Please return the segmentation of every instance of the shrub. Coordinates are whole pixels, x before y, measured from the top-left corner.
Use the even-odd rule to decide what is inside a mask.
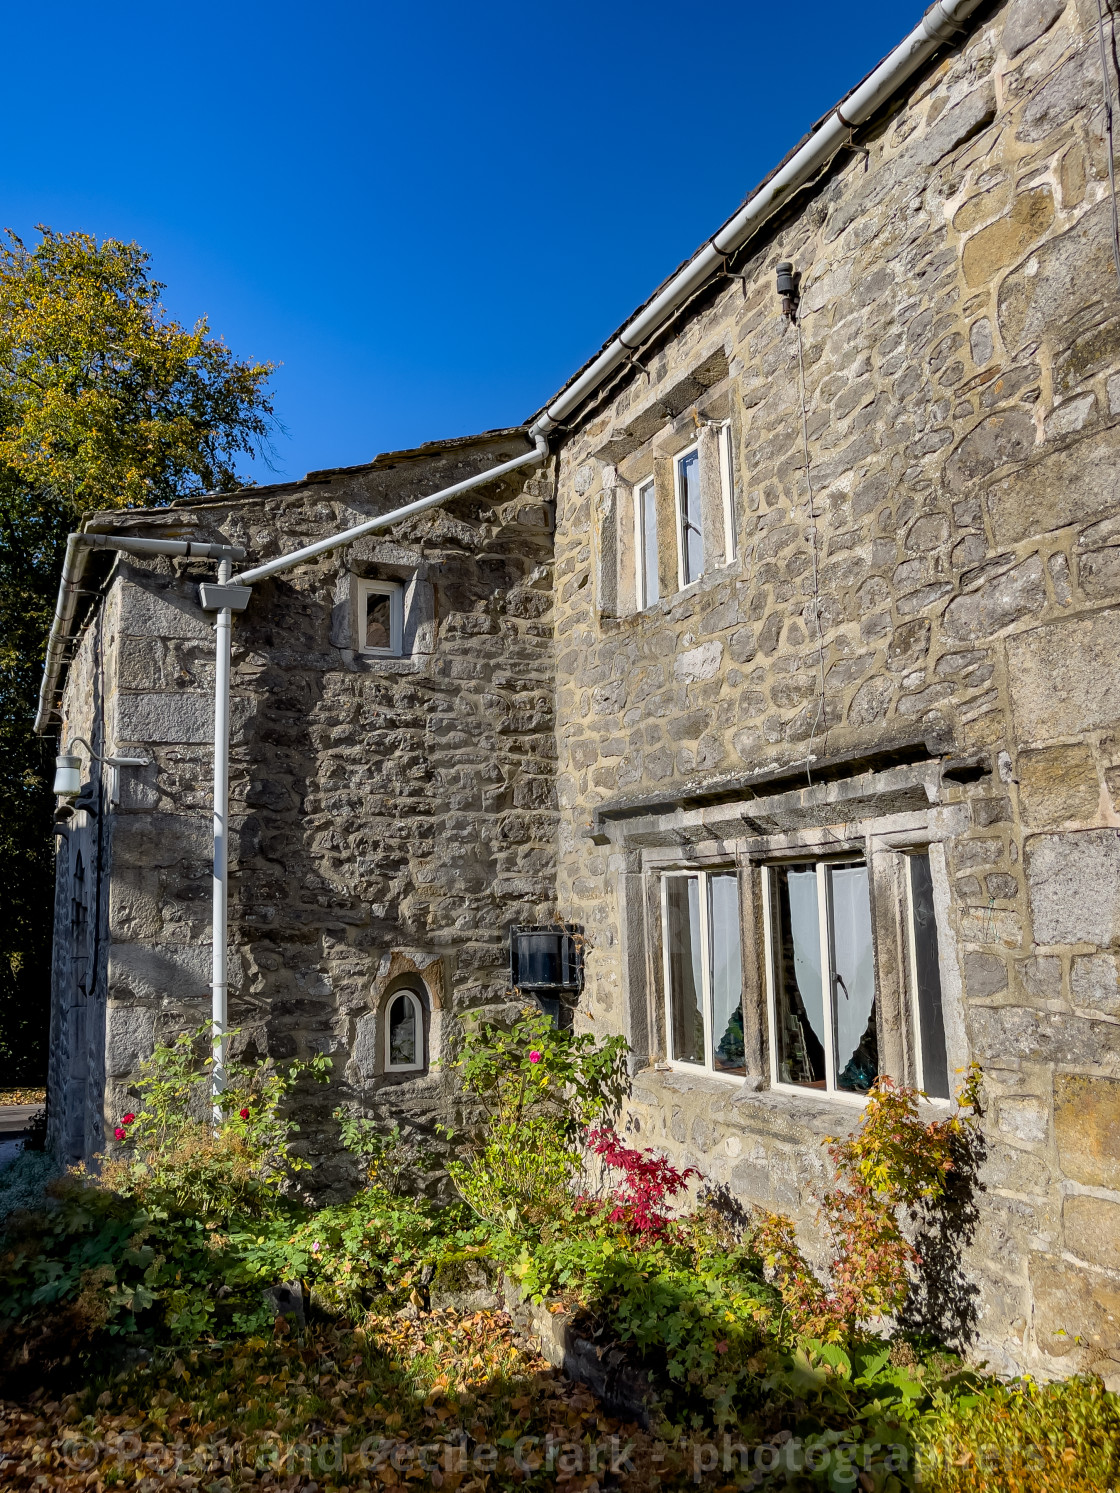
[[[689,1178],[701,1176],[695,1168],[676,1169],[664,1158],[651,1151],[626,1147],[612,1128],[603,1127],[590,1130],[587,1137],[588,1148],[599,1157],[605,1168],[622,1174],[613,1196],[605,1205],[611,1222],[622,1223],[629,1233],[639,1239],[647,1240],[664,1236],[669,1220],[666,1204],[685,1189]]]
[[[624,1039],[613,1036],[600,1044],[590,1035],[558,1031],[543,1013],[527,1010],[508,1032],[485,1023],[468,1029],[458,1064],[466,1091],[478,1101],[483,1117],[447,1170],[468,1207],[491,1226],[516,1232],[535,1228],[568,1207],[571,1183],[582,1165],[577,1142],[587,1127],[617,1111],[627,1087]]]
[[[934,1391],[932,1408],[923,1418],[918,1435],[917,1486],[932,1493],[1097,1493],[1120,1485],[1120,1398],[1105,1391],[1099,1378],[1081,1377],[1042,1386],[1027,1378],[1007,1384],[976,1379],[958,1392]]]
[[[0,1227],[11,1214],[19,1210],[41,1208],[46,1200],[47,1187],[59,1174],[58,1164],[46,1152],[25,1150],[0,1171]]]
[[[833,1244],[834,1254],[828,1285],[820,1280],[797,1245],[793,1223],[783,1215],[763,1214],[754,1240],[783,1299],[788,1323],[796,1333],[828,1342],[853,1341],[874,1319],[895,1314],[904,1306],[911,1288],[911,1271],[921,1260],[902,1228],[910,1209],[937,1203],[951,1169],[954,1137],[978,1118],[978,1070],[973,1070],[959,1097],[957,1111],[946,1118],[923,1123],[919,1114],[918,1093],[881,1076],[872,1087],[856,1133],[844,1141],[829,1140],[829,1154],[836,1168],[837,1184],[824,1197],[821,1211]]]
[[[102,1169],[102,1185],[144,1200],[151,1205],[186,1212],[203,1218],[270,1213],[291,1175],[310,1165],[290,1152],[289,1142],[299,1125],[282,1112],[286,1098],[304,1074],[325,1083],[331,1060],[319,1054],[309,1062],[296,1061],[282,1068],[266,1062],[253,1065],[228,1061],[219,1119],[212,1114],[212,1074],[214,1058],[208,1024],[156,1047],[134,1082],[138,1108],[121,1116],[114,1135],[119,1147]]]
[[[580,1211],[546,1231],[539,1240],[524,1244],[513,1268],[525,1291],[539,1301],[556,1292],[588,1319],[587,1332],[606,1343],[624,1344],[649,1376],[669,1412],[679,1416],[690,1408],[704,1420],[724,1424],[752,1398],[759,1378],[755,1355],[765,1346],[780,1304],[763,1278],[761,1264],[749,1244],[739,1243],[713,1209],[704,1207],[685,1219],[666,1222],[662,1230],[635,1232],[628,1216],[614,1221],[608,1208]]]

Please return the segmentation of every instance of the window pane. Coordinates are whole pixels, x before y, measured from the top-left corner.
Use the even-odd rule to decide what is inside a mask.
[[[659,600],[658,558],[655,484],[651,482],[640,490],[639,499],[642,554],[641,559],[642,568],[644,604],[647,608]]]
[[[781,1082],[825,1089],[825,1031],[820,962],[820,933],[816,869],[778,868],[774,873],[775,906],[774,915],[777,1075]]]
[[[672,876],[666,878],[667,918],[666,936],[668,952],[672,1038],[672,1057],[676,1060],[704,1065],[704,1035],[701,1003],[702,977],[699,890],[699,879],[694,876]]]
[[[931,872],[928,853],[910,856],[910,865],[916,965],[917,1010],[921,1057],[922,1087],[929,1096],[948,1099],[950,1095],[937,941]]]
[[[415,1001],[402,993],[392,1003],[389,1015],[389,1066],[417,1066],[418,1038]]]
[[[879,1071],[868,874],[866,865],[830,867],[828,871],[832,920],[833,981],[835,996],[835,1029],[837,1088],[853,1092],[867,1093]]]
[[[694,450],[677,463],[681,515],[682,541],[684,549],[684,580],[686,584],[702,576],[704,568],[704,546],[702,530],[699,453]]]
[[[742,975],[740,938],[738,877],[734,874],[720,874],[709,877],[709,919],[711,950],[713,1065],[716,1071],[745,1074],[745,1050],[742,999]]]
[[[365,644],[367,648],[389,649],[391,645],[391,598],[387,594],[368,592],[366,600],[366,625]]]

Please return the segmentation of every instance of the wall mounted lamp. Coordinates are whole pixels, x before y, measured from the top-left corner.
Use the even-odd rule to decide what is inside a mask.
[[[112,767],[142,767],[150,765],[150,758],[115,756],[101,756],[93,751],[92,746],[82,737],[73,737],[65,753],[56,757],[53,791],[56,796],[66,798],[76,797],[81,791],[81,757],[75,754],[75,749],[78,745],[85,747],[92,761],[96,761]]]

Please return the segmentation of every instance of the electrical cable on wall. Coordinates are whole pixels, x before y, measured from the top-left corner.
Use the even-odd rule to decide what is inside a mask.
[[[1098,37],[1102,76],[1102,83],[1110,192],[1111,218],[1111,244],[1113,257],[1118,276],[1120,278],[1120,216],[1118,212],[1115,164],[1114,119],[1108,61],[1108,49],[1105,38],[1104,0],[1097,0],[1098,18]],[[1109,11],[1109,23],[1114,63],[1115,65],[1115,26],[1110,4]]]
[[[817,520],[815,509],[815,496],[812,482],[807,429],[807,399],[801,326],[794,310],[790,316],[797,338],[802,439],[805,475],[808,494],[810,525],[809,531],[812,569],[813,605],[818,647],[819,693],[817,708],[807,750],[806,769],[808,782],[811,787],[811,765],[814,740],[821,721],[825,698],[825,674],[818,559]]]

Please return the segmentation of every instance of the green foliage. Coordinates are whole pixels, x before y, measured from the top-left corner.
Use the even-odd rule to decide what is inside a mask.
[[[180,1035],[170,1044],[158,1044],[132,1085],[139,1097],[137,1110],[122,1117],[115,1134],[122,1146],[105,1170],[105,1184],[153,1205],[207,1218],[270,1213],[291,1174],[310,1165],[290,1152],[289,1142],[299,1125],[282,1112],[286,1099],[304,1074],[324,1084],[332,1061],[323,1055],[281,1067],[267,1061],[253,1065],[228,1060],[219,1121],[212,1116],[213,1050],[209,1023]]]
[[[602,1212],[579,1209],[532,1244],[523,1244],[513,1269],[525,1290],[538,1301],[557,1293],[590,1318],[598,1332],[627,1345],[678,1415],[688,1408],[700,1412],[705,1423],[725,1424],[751,1400],[759,1366],[753,1359],[766,1342],[780,1303],[763,1279],[760,1261],[749,1246],[739,1243],[711,1208],[703,1208],[688,1218],[669,1225],[663,1235],[637,1237]]]
[[[475,1213],[493,1227],[515,1232],[532,1231],[565,1207],[569,1184],[579,1168],[579,1157],[561,1121],[550,1115],[533,1115],[518,1123],[491,1121],[483,1137],[470,1146],[463,1155],[448,1162],[448,1171],[461,1197]]]
[[[39,242],[29,245],[10,232],[0,243],[0,1083],[40,1082],[45,1074],[53,885],[51,749],[31,730],[45,645],[67,532],[92,509],[165,503],[187,494],[246,485],[236,468],[237,455],[262,451],[273,421],[266,365],[238,361],[202,320],[188,331],[166,317],[147,256],[137,245],[39,228]]]
[[[59,1175],[59,1168],[53,1157],[46,1152],[25,1150],[0,1171],[0,1227],[14,1211],[41,1207],[45,1200],[47,1187]]]
[[[824,1195],[821,1212],[835,1249],[827,1286],[818,1278],[797,1244],[793,1222],[779,1214],[763,1213],[754,1241],[782,1298],[789,1327],[798,1334],[837,1343],[855,1341],[871,1320],[899,1313],[909,1296],[918,1253],[902,1229],[909,1209],[935,1203],[943,1193],[956,1139],[977,1120],[979,1071],[974,1068],[960,1094],[956,1111],[944,1119],[922,1122],[917,1092],[880,1077],[873,1085],[855,1133],[844,1141],[829,1140],[829,1151],[837,1171],[837,1184]]]
[[[460,1156],[448,1164],[448,1171],[461,1196],[479,1217],[497,1229],[532,1230],[565,1207],[570,1187],[582,1164],[577,1141],[589,1126],[616,1113],[627,1088],[624,1039],[614,1036],[599,1044],[593,1036],[558,1030],[540,1011],[527,1010],[509,1031],[486,1024],[468,1028],[458,1063],[466,1092],[478,1100],[485,1119],[463,1143]]]
[[[917,1431],[920,1487],[934,1493],[1096,1493],[1120,1485],[1120,1398],[1105,1391],[1099,1379],[1085,1376],[1043,1386],[1027,1378],[1005,1384],[973,1376],[972,1380],[937,1389]]]
[[[96,507],[163,503],[192,490],[232,489],[238,481],[234,463],[238,452],[256,452],[269,433],[272,408],[264,389],[272,367],[237,361],[202,319],[189,331],[168,318],[159,298],[164,287],[150,276],[148,255],[136,245],[39,227],[40,241],[31,248],[10,231],[0,245],[0,461],[35,493],[50,492],[74,514]]]
[[[508,1031],[485,1023],[468,1026],[457,1064],[465,1090],[480,1100],[492,1121],[508,1126],[542,1114],[559,1116],[573,1136],[598,1121],[613,1118],[628,1090],[626,1067],[627,1044],[622,1037],[609,1037],[601,1043],[590,1033],[578,1034],[555,1027],[546,1014],[528,1007]]]

